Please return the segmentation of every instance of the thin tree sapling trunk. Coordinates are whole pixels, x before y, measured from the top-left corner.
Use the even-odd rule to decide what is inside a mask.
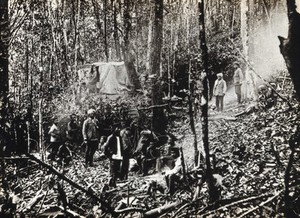
[[[160,72],[161,54],[162,48],[163,26],[163,0],[151,0],[151,3],[155,5],[151,13],[154,13],[152,24],[152,32],[150,48],[150,52],[149,73],[153,76],[152,91],[152,105],[162,105],[162,89],[160,77]],[[155,132],[163,134],[165,133],[166,125],[164,113],[162,106],[153,108],[152,126]]]
[[[0,79],[1,83],[0,88],[0,125],[4,124],[7,117],[8,99],[7,100],[9,89],[8,64],[8,56],[9,38],[10,32],[9,27],[8,6],[8,0],[2,0],[4,1],[0,1]]]
[[[210,76],[210,72],[208,66],[208,50],[206,42],[205,22],[204,5],[204,0],[198,0],[199,16],[199,20],[200,30],[199,34],[200,40],[200,46],[204,71],[204,74],[202,78],[202,85],[203,87],[201,103],[201,110],[202,132],[202,138],[205,154],[205,162],[206,166],[205,175],[206,182],[208,186],[208,190],[210,199],[213,202],[219,199],[219,194],[215,185],[215,181],[214,181],[212,169],[210,160],[209,143],[208,132],[209,134],[208,125],[208,111],[209,91],[208,77]]]
[[[141,86],[139,78],[134,64],[135,60],[133,53],[131,51],[130,41],[131,23],[130,8],[131,0],[125,0],[124,3],[124,39],[123,54],[125,66],[128,73],[129,77],[130,80],[133,85],[133,90],[136,91],[136,90],[141,88]]]

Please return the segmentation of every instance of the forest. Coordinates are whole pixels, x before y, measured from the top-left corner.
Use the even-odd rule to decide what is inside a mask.
[[[53,0],[0,0],[0,213],[0,217],[300,217],[300,60],[300,0]]]

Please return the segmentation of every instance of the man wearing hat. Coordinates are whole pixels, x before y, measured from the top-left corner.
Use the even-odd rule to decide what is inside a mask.
[[[223,81],[223,75],[222,73],[218,73],[217,76],[218,77],[216,81],[215,82],[214,86],[213,93],[216,98],[216,103],[217,111],[223,111],[223,101],[225,93],[227,89],[226,83],[224,79]]]
[[[86,145],[85,162],[86,166],[93,166],[93,157],[98,147],[99,133],[98,120],[95,118],[94,113],[95,115],[95,110],[93,109],[89,109],[87,113],[88,114],[88,118],[84,121],[83,126],[82,133],[84,141]]]
[[[234,70],[235,68],[234,75],[233,79],[234,79],[235,92],[237,96],[238,103],[240,104],[241,102],[241,88],[242,84],[243,76],[242,70],[240,68],[238,63],[236,61],[234,64]]]

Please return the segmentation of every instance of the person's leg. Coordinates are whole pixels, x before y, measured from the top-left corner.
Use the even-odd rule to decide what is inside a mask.
[[[111,177],[110,179],[109,186],[114,187],[116,187],[116,170],[115,168],[116,164],[115,160],[112,160],[111,158],[110,163],[110,177]]]
[[[216,96],[216,108],[218,112],[219,110],[219,96]]]
[[[235,92],[237,96],[238,103],[240,104],[241,102],[241,86],[240,85],[236,85],[235,88]]]
[[[163,159],[163,157],[160,157],[156,159],[156,170],[157,172],[161,172],[162,165]]]
[[[121,166],[121,174],[120,176],[121,180],[126,180],[128,177],[129,160],[129,155],[126,153],[124,153],[123,156],[123,160]]]
[[[148,173],[148,167],[149,169],[148,164],[148,162],[146,158],[143,158],[142,161],[142,170],[143,176],[147,175]]]
[[[89,161],[89,163],[92,167],[93,163],[93,158],[96,151],[98,147],[98,142],[96,141],[92,141],[91,143],[91,147]]]
[[[90,142],[87,142],[86,144],[85,159],[85,164],[88,165],[90,158],[90,145],[91,147]]]
[[[110,177],[111,175],[110,183],[109,185],[113,187],[116,187],[116,183],[118,176],[119,178],[120,173],[121,161],[119,160],[112,160],[114,159],[110,160]]]
[[[219,96],[220,98],[219,102],[220,100],[220,110],[223,111],[223,106],[224,96]]]
[[[57,155],[59,147],[60,147],[60,143],[58,142],[53,142],[52,153],[52,159],[55,159],[56,154]]]

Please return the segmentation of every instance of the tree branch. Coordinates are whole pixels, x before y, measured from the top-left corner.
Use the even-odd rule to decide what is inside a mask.
[[[76,183],[70,179],[60,173],[55,169],[51,166],[45,163],[34,156],[30,154],[27,154],[28,157],[32,160],[38,163],[49,170],[49,171],[57,176],[61,179],[67,182],[72,186],[90,196],[96,200],[101,203],[101,206],[103,210],[112,214],[113,215],[115,215],[115,212],[113,208],[105,201],[97,196],[90,190],[85,189],[84,187]]]

